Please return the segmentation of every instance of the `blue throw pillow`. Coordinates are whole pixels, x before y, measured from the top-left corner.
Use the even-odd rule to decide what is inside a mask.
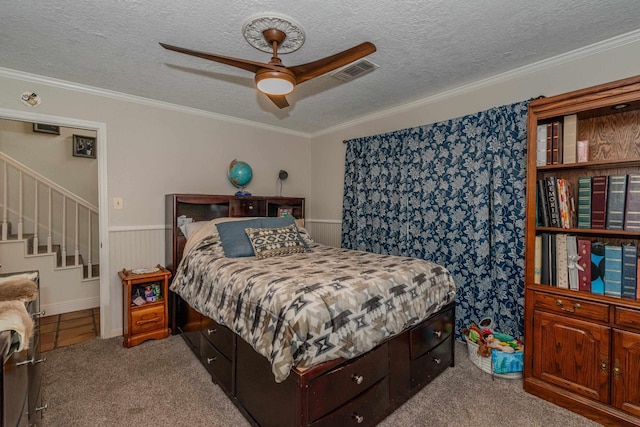
[[[295,223],[293,216],[286,216],[284,217],[268,217],[226,222],[216,224],[223,248],[226,257],[230,258],[255,256],[254,250],[250,240],[245,231],[248,228],[276,228],[285,227]]]

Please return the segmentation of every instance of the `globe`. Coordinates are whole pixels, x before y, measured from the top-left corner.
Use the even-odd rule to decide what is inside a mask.
[[[251,194],[243,190],[249,184],[252,179],[252,168],[245,162],[234,159],[230,164],[228,170],[228,176],[229,180],[235,187],[240,189],[240,191],[236,192],[235,196],[251,196]]]

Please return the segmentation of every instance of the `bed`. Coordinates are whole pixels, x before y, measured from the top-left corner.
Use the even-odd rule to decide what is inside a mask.
[[[446,269],[426,261],[333,248],[315,243],[304,228],[296,226],[291,218],[229,218],[230,205],[241,202],[230,196],[168,195],[167,200],[168,219],[171,223],[171,259],[174,275],[172,280],[174,329],[183,332],[186,340],[219,385],[253,425],[269,426],[375,425],[448,367],[454,365],[454,343],[453,338],[455,285]],[[178,218],[183,220],[187,211],[193,227],[178,227]],[[271,211],[259,204],[250,213]],[[187,315],[180,316],[181,307],[187,309]],[[247,241],[253,251],[248,257]],[[294,201],[278,200],[281,205]]]

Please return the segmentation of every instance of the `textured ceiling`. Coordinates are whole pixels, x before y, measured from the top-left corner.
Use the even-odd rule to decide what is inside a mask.
[[[640,0],[538,0],[534,1],[488,0],[355,1],[349,0],[300,1],[130,0],[91,1],[81,0],[0,0],[0,67],[11,69],[195,108],[215,113],[306,133],[315,133],[370,114],[388,109],[635,30],[639,28]],[[370,40],[378,50],[366,58],[380,66],[377,70],[345,84],[327,74],[302,84],[288,98],[291,107],[280,110],[255,89],[251,72],[162,49],[157,42],[267,63],[271,56],[252,47],[243,38],[242,27],[251,18],[267,12],[292,17],[305,31],[306,41],[298,51],[280,56],[286,66],[310,62]]]

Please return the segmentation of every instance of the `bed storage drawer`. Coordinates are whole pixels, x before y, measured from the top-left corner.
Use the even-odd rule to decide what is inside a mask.
[[[338,426],[373,426],[377,424],[388,409],[389,401],[389,384],[388,377],[385,377],[363,393],[340,408],[310,425],[314,427],[318,427],[325,426],[329,427]]]
[[[452,364],[453,360],[452,344],[453,336],[449,335],[446,340],[436,347],[432,349],[419,358],[411,361],[411,388],[424,385],[432,380]]]
[[[203,336],[223,354],[227,359],[231,359],[233,344],[233,332],[226,327],[221,325],[209,318],[204,318],[204,327],[202,331]]]
[[[232,374],[232,369],[230,360],[228,359],[221,353],[203,336],[201,336],[200,351],[200,358],[202,363],[212,376],[212,379],[227,392],[231,392]]]
[[[433,317],[424,324],[414,328],[410,333],[410,350],[412,359],[416,359],[422,356],[428,351],[437,346],[449,338],[453,332],[455,319],[453,309],[449,309]]]
[[[369,388],[381,379],[388,375],[388,348],[386,343],[374,350],[346,364],[342,365],[331,371],[311,381],[308,388],[309,420],[313,421],[334,410]]]
[[[151,332],[157,330],[164,322],[164,305],[156,305],[152,307],[137,309],[131,313],[131,335],[135,335],[146,332]]]

